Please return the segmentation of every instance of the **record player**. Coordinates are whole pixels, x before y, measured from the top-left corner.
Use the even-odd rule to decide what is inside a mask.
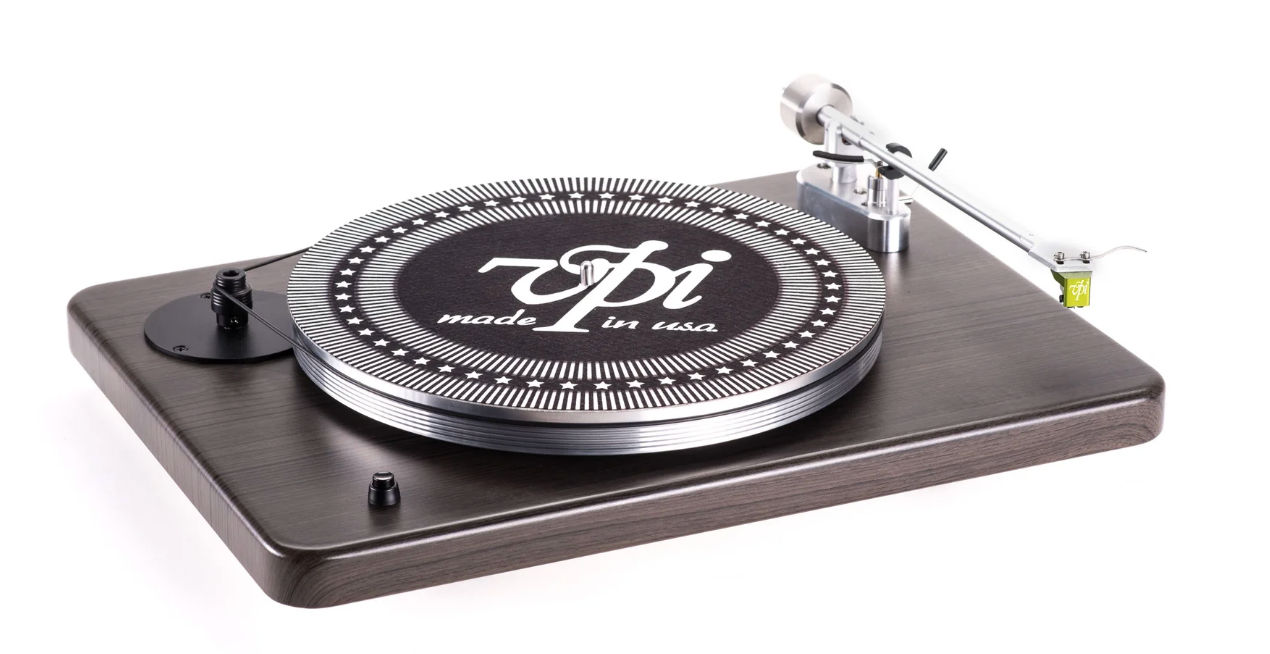
[[[968,202],[938,177],[943,149],[926,165],[857,119],[847,91],[823,78],[805,75],[786,87],[779,103],[784,124],[819,148],[803,171],[706,187],[653,180],[577,177],[499,182],[434,192],[368,213],[301,251],[277,257],[100,285],[78,293],[68,305],[71,350],[263,590],[276,601],[299,606],[328,606],[1141,443],[1162,429],[1163,381],[1155,371],[1068,310],[1089,306],[1097,255],[1080,244],[1057,244]],[[917,188],[935,194],[1021,248],[1060,284],[1057,303],[912,200]]]

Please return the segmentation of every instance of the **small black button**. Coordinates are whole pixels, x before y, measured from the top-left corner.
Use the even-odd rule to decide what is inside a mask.
[[[373,475],[368,492],[368,503],[374,506],[392,506],[398,504],[400,500],[399,489],[392,472],[378,472]]]

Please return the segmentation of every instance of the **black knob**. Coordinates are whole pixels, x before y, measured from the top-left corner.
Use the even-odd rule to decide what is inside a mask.
[[[373,475],[368,492],[368,503],[374,506],[392,506],[398,504],[400,500],[399,489],[392,472],[378,472]]]
[[[244,309],[224,296],[226,294],[232,296],[247,307],[253,307],[251,287],[248,285],[245,270],[238,268],[230,268],[218,271],[211,296],[211,307],[216,316],[218,325],[224,329],[239,329],[247,325],[249,315]]]

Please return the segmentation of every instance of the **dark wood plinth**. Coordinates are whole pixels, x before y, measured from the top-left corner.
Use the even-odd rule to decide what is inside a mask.
[[[255,364],[198,364],[163,356],[146,345],[141,326],[149,313],[169,300],[208,289],[214,267],[93,286],[75,295],[68,307],[71,351],[263,590],[278,602],[305,607],[329,606],[1142,443],[1161,431],[1164,385],[1158,373],[928,212],[915,206],[910,250],[876,257],[888,281],[883,351],[873,372],[843,400],[803,421],[760,436],[693,451],[604,458],[572,458],[501,453],[447,444],[385,427],[336,403],[306,379],[291,356]],[[724,184],[728,188],[793,204],[795,180],[788,174]],[[367,485],[376,470],[394,471],[403,490],[400,505],[374,510],[366,502]],[[284,293],[290,265],[282,262],[249,274],[254,288]]]

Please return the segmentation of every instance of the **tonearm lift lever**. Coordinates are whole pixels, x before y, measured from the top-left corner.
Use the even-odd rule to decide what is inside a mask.
[[[1125,245],[1094,256],[1085,248],[1066,247],[1041,238],[1028,229],[998,216],[991,215],[951,191],[934,173],[946,152],[942,148],[925,170],[915,165],[907,148],[896,143],[887,143],[853,115],[852,99],[842,87],[817,75],[804,75],[785,88],[781,100],[781,117],[787,126],[809,142],[824,147],[814,154],[822,161],[799,172],[799,209],[835,226],[868,249],[883,252],[897,252],[908,248],[910,211],[905,198],[899,194],[898,181],[906,176],[1028,253],[1033,258],[1047,267],[1064,290],[1059,300],[1068,308],[1088,307],[1094,260],[1121,249],[1145,250]]]

